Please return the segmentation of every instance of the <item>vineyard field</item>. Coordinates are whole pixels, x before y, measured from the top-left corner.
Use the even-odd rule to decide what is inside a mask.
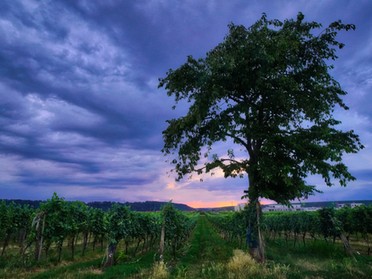
[[[368,206],[338,210],[327,208],[317,212],[301,212],[267,213],[263,215],[262,229],[264,233],[266,246],[266,262],[262,264],[256,263],[248,253],[247,244],[247,222],[249,218],[247,211],[214,213],[196,212],[181,212],[168,203],[158,213],[135,212],[124,206],[114,206],[107,212],[91,208],[81,203],[68,203],[55,194],[51,199],[43,203],[38,209],[12,204],[0,203],[0,278],[153,278],[286,278],[371,278],[372,270],[372,259],[370,246],[372,207]],[[346,240],[350,249],[345,249]]]

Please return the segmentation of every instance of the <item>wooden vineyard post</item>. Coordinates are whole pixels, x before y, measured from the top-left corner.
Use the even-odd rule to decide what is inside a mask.
[[[159,252],[160,256],[160,260],[163,260],[164,247],[165,239],[165,222],[164,220],[162,226],[161,230],[160,245]]]

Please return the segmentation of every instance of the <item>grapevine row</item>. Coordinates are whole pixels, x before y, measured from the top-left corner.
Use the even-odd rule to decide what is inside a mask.
[[[273,239],[280,237],[288,241],[289,239],[293,240],[295,246],[300,240],[304,245],[308,239],[324,239],[327,241],[345,237],[346,242],[352,237],[364,242],[367,247],[367,254],[371,254],[370,241],[370,237],[372,233],[372,206],[363,206],[353,208],[347,207],[337,210],[333,208],[324,208],[315,212],[308,212],[304,211],[298,212],[270,212],[263,214],[262,228],[268,238]],[[247,209],[239,212],[220,214],[209,214],[209,219],[219,230],[225,239],[238,242],[240,246],[247,240],[247,229],[252,216]]]
[[[39,208],[34,209],[26,205],[18,205],[14,203],[7,204],[3,200],[0,204],[0,232],[1,254],[0,261],[5,261],[11,257],[17,257],[23,259],[30,259],[33,263],[53,257],[60,261],[64,250],[69,249],[70,258],[74,259],[76,252],[76,245],[79,244],[81,254],[83,257],[89,246],[93,251],[99,244],[102,250],[105,244],[107,245],[105,265],[109,266],[115,263],[115,253],[119,243],[121,242],[126,255],[131,252],[134,256],[140,251],[146,252],[158,243],[163,224],[164,224],[166,246],[174,254],[189,235],[195,223],[195,218],[190,218],[176,210],[171,204],[167,204],[161,213],[145,213],[132,211],[127,207],[115,203],[107,213],[100,209],[92,208],[81,202],[68,202],[54,194],[52,198],[42,203]],[[14,247],[18,247],[18,255],[14,255]]]

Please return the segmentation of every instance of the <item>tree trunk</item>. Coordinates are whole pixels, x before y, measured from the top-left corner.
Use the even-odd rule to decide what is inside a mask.
[[[12,234],[8,233],[7,234],[6,236],[3,244],[1,256],[4,256],[6,247],[8,246],[11,235]]]
[[[72,236],[71,239],[71,254],[72,260],[74,260],[75,248],[75,236]]]
[[[95,251],[95,248],[97,240],[97,236],[95,234],[94,236],[92,246],[93,251]]]
[[[136,256],[138,249],[140,245],[142,239],[138,239],[137,242],[137,244],[134,251],[134,256]]]
[[[145,251],[146,246],[148,242],[148,237],[145,237],[143,242],[142,249],[141,247],[142,252],[146,251],[147,249]]]
[[[370,243],[368,235],[368,234],[367,232],[366,238],[368,247],[367,251],[367,255],[370,256],[371,248],[370,247]]]
[[[39,240],[41,239],[37,236],[35,243],[35,260],[38,261],[40,260],[42,247],[42,241]]]
[[[51,241],[47,241],[44,245],[45,255],[46,258],[48,258],[49,250],[51,245]]]
[[[104,240],[103,237],[104,239],[103,235],[99,236],[102,237],[100,239],[101,251],[103,251],[103,244]]]
[[[63,244],[63,240],[61,241],[59,241],[58,246],[58,262],[62,261],[61,260],[62,248]]]
[[[21,256],[24,257],[27,249],[32,245],[32,241],[26,241],[26,245],[24,246],[22,251]]]
[[[23,255],[24,248],[26,239],[27,233],[25,229],[21,229],[21,231],[19,237],[19,255]]]
[[[177,258],[176,257],[176,244],[173,244],[172,247],[172,251],[173,259]]]
[[[128,255],[129,253],[128,252],[129,244],[129,240],[127,240],[129,239],[125,240],[125,254]]]
[[[113,265],[114,265],[115,260],[114,257],[116,251],[117,245],[112,243],[110,245],[109,243],[107,250],[106,261],[104,265],[104,267],[109,267]]]
[[[261,215],[260,205],[258,200],[255,201],[250,201],[249,207],[250,207],[248,214],[249,221],[248,224],[246,237],[247,239],[247,245],[249,249],[249,252],[254,259],[258,262],[265,262],[264,253],[264,246],[263,237],[260,226],[261,226],[260,219],[261,219],[260,215]]]
[[[258,250],[259,254],[257,260],[259,262],[265,263],[265,254],[264,241],[263,236],[261,230],[261,208],[260,203],[257,199],[256,204],[257,223],[258,235]]]
[[[294,233],[294,245],[293,245],[295,248],[297,241],[297,233]]]
[[[83,243],[82,256],[86,255],[85,254],[86,248],[87,248],[88,240],[89,233],[88,232],[84,232],[83,237]]]
[[[306,236],[306,232],[304,232],[302,236],[302,238],[304,246],[306,245],[305,240]]]
[[[146,250],[150,250],[156,243],[157,237],[153,235],[151,235],[150,240],[148,245],[148,249]]]
[[[264,243],[263,236],[261,230],[261,208],[259,200],[260,193],[259,192],[256,181],[258,176],[256,171],[252,168],[248,173],[249,185],[247,193],[246,191],[249,201],[250,212],[249,223],[249,227],[247,231],[247,240],[248,238],[248,233],[251,232],[251,242],[249,246],[250,253],[254,259],[258,262],[265,262],[265,258]],[[253,158],[250,158],[254,161],[250,162],[254,165],[256,163]]]

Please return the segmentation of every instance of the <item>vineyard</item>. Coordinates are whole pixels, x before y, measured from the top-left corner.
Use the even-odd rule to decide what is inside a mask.
[[[345,207],[336,211],[334,208],[324,208],[315,212],[308,212],[304,211],[298,212],[269,212],[264,215],[262,226],[268,240],[284,239],[287,243],[292,240],[294,246],[322,239],[327,242],[333,242],[345,236],[347,242],[353,240],[361,244],[363,254],[371,255],[371,248],[370,239],[372,232],[372,206],[360,206],[353,208]],[[219,214],[210,218],[226,240],[238,242],[241,247],[245,242],[247,235],[247,226],[249,222],[249,213],[242,211],[242,212],[231,214]]]
[[[215,278],[304,278],[304,273],[309,278],[368,278],[372,272],[372,263],[370,239],[372,235],[372,206],[339,209],[325,208],[316,212],[272,212],[263,214],[261,226],[267,248],[267,263],[257,264],[246,251],[255,240],[246,229],[254,217],[248,209],[238,212],[208,213],[199,212],[185,213],[177,210],[170,204],[166,204],[160,212],[135,212],[124,206],[117,204],[107,211],[93,208],[81,202],[67,202],[55,194],[52,198],[44,202],[36,209],[23,205],[0,203],[0,241],[1,245],[0,268],[0,278]]]

